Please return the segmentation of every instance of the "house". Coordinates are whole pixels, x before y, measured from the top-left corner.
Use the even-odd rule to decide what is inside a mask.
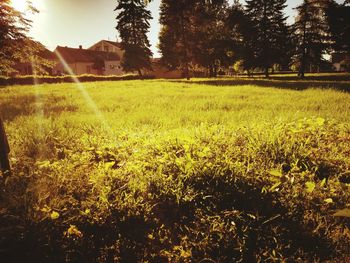
[[[152,67],[153,71],[147,71],[143,74],[155,76],[157,78],[166,78],[170,79],[181,78],[183,73],[179,70],[173,70],[171,71],[167,69],[164,65],[162,65],[159,58],[155,58],[151,60],[152,64]],[[121,43],[107,40],[101,40],[89,48],[89,50],[112,52],[116,53],[122,58],[124,55],[124,51],[122,48]]]
[[[110,52],[95,50],[87,49],[83,49],[81,45],[77,48],[64,47],[58,46],[54,52],[57,56],[56,60],[56,64],[53,68],[53,75],[69,74],[72,73],[76,75],[86,74],[103,75],[124,75],[120,64],[121,60],[120,56],[115,52]],[[67,69],[67,65],[71,71],[71,72]]]
[[[332,63],[335,70],[336,71],[341,72],[350,70],[350,54],[345,52],[334,52],[336,53],[332,53],[331,58]]]
[[[69,74],[80,75],[84,74],[101,75],[124,75],[127,73],[122,70],[121,62],[124,55],[124,51],[120,43],[107,40],[101,40],[87,49],[83,49],[83,47],[76,48],[57,46],[53,53],[46,49],[39,55],[42,57],[52,61],[54,65],[52,69],[48,68],[46,71],[51,75],[58,75]],[[152,64],[152,71],[143,72],[143,74],[153,76],[157,78],[162,78],[171,79],[182,78],[183,74],[181,70],[170,70],[162,64],[159,58],[155,58],[151,60]],[[16,68],[20,75],[31,75],[33,72],[31,63],[21,63],[23,64],[18,64]]]
[[[107,40],[101,40],[89,48],[87,49],[91,50],[100,51],[117,53],[118,54],[120,58],[122,58],[124,54],[124,51],[122,50],[121,43]]]

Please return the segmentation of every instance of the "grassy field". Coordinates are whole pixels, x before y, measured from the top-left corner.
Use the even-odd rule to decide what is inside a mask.
[[[30,257],[42,262],[196,262],[312,261],[335,260],[346,262],[350,257],[350,232],[348,228],[350,213],[350,120],[350,80],[346,77],[340,81],[315,78],[303,81],[276,78],[269,80],[229,79],[181,81],[157,80],[58,84],[0,87],[0,108],[11,146],[12,176],[1,181],[0,208],[0,254],[5,258],[20,260]]]

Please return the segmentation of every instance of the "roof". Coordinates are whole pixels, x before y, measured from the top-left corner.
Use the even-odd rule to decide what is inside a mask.
[[[54,59],[56,58],[55,53],[51,51],[44,47],[44,49],[38,53],[39,56],[46,59]]]
[[[90,50],[77,48],[73,48],[57,46],[56,50],[55,51],[59,53],[66,61],[67,63],[86,62],[94,62],[97,60],[112,61],[116,61],[120,60],[120,56],[116,53],[101,51]]]
[[[116,47],[121,48],[121,43],[119,42],[115,42],[107,40],[101,40],[107,42],[110,44],[114,45]]]

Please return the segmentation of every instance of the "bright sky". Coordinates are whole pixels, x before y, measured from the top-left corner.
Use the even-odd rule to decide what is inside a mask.
[[[116,40],[117,32],[115,28],[116,24],[116,12],[113,11],[117,4],[117,0],[32,0],[33,4],[41,12],[33,17],[33,26],[31,32],[31,36],[42,43],[50,50],[54,50],[57,45],[63,46],[76,47],[83,45],[84,49],[103,39]],[[158,34],[160,27],[158,22],[159,16],[158,12],[160,0],[153,0],[149,6],[153,16],[149,38],[152,45],[152,50],[155,57],[160,56],[157,50]],[[302,2],[302,0],[288,0],[288,7],[286,12],[289,17],[289,23],[293,22],[295,13],[292,9]],[[12,0],[15,6],[20,8],[26,0]]]

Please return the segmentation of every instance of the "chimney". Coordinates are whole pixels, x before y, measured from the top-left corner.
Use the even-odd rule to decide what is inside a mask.
[[[79,49],[82,49],[82,45],[79,45]]]

